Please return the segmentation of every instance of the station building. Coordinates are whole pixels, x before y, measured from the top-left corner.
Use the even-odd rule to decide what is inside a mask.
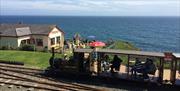
[[[37,49],[35,50],[44,50],[46,48],[48,50],[49,50],[53,47],[55,47],[55,49],[58,49],[63,50],[64,42],[64,32],[59,27],[55,25],[39,24],[0,24],[0,48],[4,46],[5,46],[9,48],[16,49],[19,47],[24,46],[22,45],[28,44],[35,45],[33,46]]]

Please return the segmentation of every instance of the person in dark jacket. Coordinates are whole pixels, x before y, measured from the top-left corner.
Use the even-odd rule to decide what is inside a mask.
[[[154,64],[152,59],[147,58],[147,62],[145,67],[144,70],[143,75],[145,79],[149,78],[148,74],[155,74],[156,70],[156,68],[155,64]]]
[[[111,72],[114,72],[114,68],[115,70],[116,71],[120,71],[120,67],[122,60],[123,59],[121,59],[116,55],[115,55],[112,62],[110,63],[112,63],[111,68]]]
[[[133,69],[135,72],[142,73],[143,74],[143,78],[146,79],[150,78],[149,77],[148,74],[155,74],[156,70],[156,68],[155,64],[154,64],[152,59],[147,58],[145,63],[143,65],[134,67]]]
[[[143,67],[143,65],[139,59],[140,58],[136,58],[135,63],[132,67],[131,72],[131,74],[135,76],[136,78],[136,70],[137,70]]]

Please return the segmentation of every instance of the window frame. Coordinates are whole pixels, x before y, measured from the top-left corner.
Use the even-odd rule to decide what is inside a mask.
[[[43,39],[38,38],[37,40],[36,38],[36,45],[39,46],[43,46]]]
[[[60,44],[60,38],[61,40],[60,36],[57,36],[56,39],[56,44]]]
[[[55,45],[55,38],[50,38],[50,43],[51,45]],[[52,40],[53,40],[53,41],[52,42]]]
[[[27,40],[21,40],[21,44],[20,42],[21,45],[26,45]]]

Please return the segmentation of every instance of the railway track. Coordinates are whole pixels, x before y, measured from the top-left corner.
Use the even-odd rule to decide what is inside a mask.
[[[66,89],[56,87],[43,84],[42,84],[31,82],[24,80],[9,79],[4,78],[0,78],[0,83],[6,83],[4,84],[14,85],[28,87],[32,87],[38,89],[51,90],[55,91],[59,91],[68,90]]]
[[[44,71],[41,69],[33,68],[27,67],[16,65],[4,64],[0,63],[1,68],[2,67],[6,67],[19,69],[29,70],[40,71]]]
[[[14,85],[18,85],[26,87],[31,87],[39,89],[50,90],[64,91],[65,90],[82,91],[100,91],[100,89],[95,88],[82,85],[76,84],[60,81],[54,80],[47,77],[42,76],[38,75],[43,72],[43,70],[30,68],[25,67],[21,66],[17,66],[17,67],[13,65],[0,64],[0,83],[2,83]]]

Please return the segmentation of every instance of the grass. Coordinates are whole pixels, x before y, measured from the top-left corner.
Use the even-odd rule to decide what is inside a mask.
[[[140,49],[136,47],[131,43],[125,41],[119,40],[118,40],[114,42],[115,43],[111,45],[110,49],[115,49],[128,50],[140,50]],[[128,59],[127,55],[120,55],[119,57],[123,60],[122,64],[127,64]],[[113,60],[113,57],[115,56],[111,55],[110,56],[110,60]]]
[[[25,66],[32,67],[40,68],[44,69],[44,68],[48,67],[49,63],[49,58],[51,57],[51,53],[39,52],[24,51],[10,50],[0,50],[0,60],[9,61],[11,61],[24,62]],[[131,44],[127,42],[121,41],[116,41],[112,47],[112,49],[117,49],[132,50],[137,50],[139,49],[135,47]],[[125,61],[122,63],[126,63],[127,61],[127,57],[125,56],[121,56],[121,58]],[[63,54],[56,54],[56,57],[61,58],[59,57],[63,57]],[[69,52],[65,53],[68,55],[73,55]],[[111,59],[113,57],[112,55]]]
[[[0,50],[0,60],[11,61],[24,62],[25,66],[31,67],[42,68],[42,69],[48,67],[49,63],[49,58],[51,57],[51,53],[37,52],[23,51],[7,50]],[[56,54],[56,57],[62,57],[62,54]]]
[[[119,40],[114,42],[114,47],[113,45],[111,49],[116,49],[129,50],[140,50],[140,49],[136,47],[131,43],[125,41]]]

